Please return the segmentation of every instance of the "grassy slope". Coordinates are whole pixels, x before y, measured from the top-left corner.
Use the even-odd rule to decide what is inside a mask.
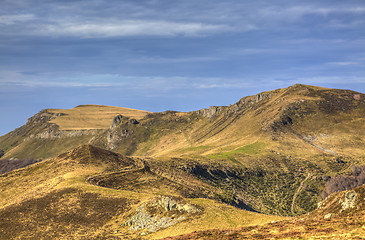
[[[130,166],[134,164],[134,160],[113,154],[104,150],[89,146],[83,146],[66,154],[0,176],[0,186],[2,190],[0,196],[0,239],[18,238],[37,239],[45,237],[60,238],[65,237],[75,239],[100,237],[108,239],[113,236],[117,236],[130,238],[138,236],[138,232],[129,231],[127,227],[119,226],[125,221],[127,216],[141,203],[155,197],[159,192],[147,191],[137,187],[129,190],[105,188],[90,184],[85,180],[89,176],[106,173]],[[158,238],[214,228],[238,227],[269,222],[283,218],[249,212],[225,205],[214,200],[202,199],[186,200],[204,210],[198,219],[189,219],[182,222],[173,227],[147,236],[149,238]],[[179,194],[170,190],[170,195]]]
[[[285,215],[292,214],[293,198],[297,195],[293,208],[295,214],[300,214],[312,209],[319,200],[324,182],[315,177],[323,175],[334,175],[341,172],[345,172],[353,165],[364,163],[363,147],[365,143],[365,126],[364,122],[365,110],[363,93],[359,101],[353,98],[355,92],[329,89],[302,85],[297,85],[284,89],[280,89],[241,99],[238,103],[225,108],[211,118],[207,118],[195,112],[187,113],[170,112],[149,114],[142,118],[139,125],[127,125],[123,123],[114,133],[119,136],[122,130],[127,130],[132,134],[120,139],[115,151],[134,155],[154,157],[156,163],[163,162],[172,167],[171,158],[180,158],[180,166],[192,160],[200,164],[210,165],[217,164],[218,167],[210,167],[209,171],[228,168],[237,171],[238,179],[228,182],[225,178],[214,177],[209,179],[196,174],[206,184],[219,188],[230,198],[234,192],[247,201],[256,209],[263,212]],[[23,142],[17,147],[9,151],[6,156],[24,157],[28,154],[38,157],[49,157],[82,144],[88,143],[95,134],[76,137],[53,139],[45,139]],[[110,132],[100,131],[97,135],[93,143],[104,148],[108,147],[106,139]],[[51,121],[67,117],[74,117],[69,122],[79,122],[80,116],[75,113],[58,117]],[[84,111],[89,114],[95,106],[78,107],[76,112]],[[13,141],[23,141],[23,135],[12,137]],[[318,146],[339,153],[333,154],[321,150]],[[2,136],[0,143],[10,143]],[[45,130],[38,126],[33,132]],[[312,177],[304,181],[309,173]],[[303,183],[307,188],[299,188]]]
[[[120,107],[115,107],[99,105],[83,105],[70,109],[49,109],[48,111],[52,113],[60,113],[60,116],[50,121],[52,123],[58,125],[60,130],[69,130],[92,129],[105,129],[109,128],[113,118],[119,114],[131,118],[137,119],[137,120],[141,119],[151,112],[145,111],[132,109]]]
[[[170,240],[199,239],[285,239],[362,239],[365,235],[365,187],[364,185],[349,191],[340,192],[331,195],[322,203],[321,207],[307,215],[303,215],[292,219],[270,223],[260,226],[256,226],[233,229],[209,230],[175,237],[165,238]],[[346,201],[346,195],[350,192],[355,192],[357,196],[355,203],[352,208],[344,209],[342,203]]]

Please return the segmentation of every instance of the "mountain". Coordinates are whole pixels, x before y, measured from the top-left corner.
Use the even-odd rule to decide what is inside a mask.
[[[298,84],[288,88],[265,92],[252,96],[242,98],[235,104],[228,106],[213,107],[191,112],[179,112],[171,111],[156,113],[124,108],[94,105],[85,105],[76,107],[72,109],[47,109],[42,111],[29,119],[25,125],[5,135],[0,138],[0,149],[6,152],[3,158],[49,158],[83,144],[91,144],[124,154],[157,157],[176,157],[189,155],[207,156],[218,153],[227,153],[238,150],[243,147],[254,143],[259,153],[274,151],[290,155],[315,155],[319,153],[358,156],[362,155],[362,148],[364,131],[364,94],[347,90],[329,89]]]
[[[206,238],[210,234],[219,238],[231,231],[223,229],[233,228],[238,237],[251,236],[253,231],[258,231],[257,238],[271,232],[294,228],[298,233],[288,230],[288,235],[277,235],[281,238],[311,234],[322,226],[339,223],[342,216],[334,212],[327,220],[322,215],[330,214],[317,209],[318,203],[333,196],[339,196],[338,191],[361,188],[364,180],[365,158],[363,147],[365,143],[365,94],[347,90],[333,89],[297,84],[290,87],[261,93],[243,98],[231,106],[215,106],[191,112],[168,111],[157,113],[124,108],[95,105],[83,105],[70,109],[46,109],[31,117],[24,126],[0,137],[2,175],[0,175],[0,220],[0,231],[10,238],[41,238],[45,236],[80,238],[108,238],[115,236],[124,239],[139,238],[160,238],[200,231]],[[354,232],[358,232],[361,218],[351,225]],[[308,232],[298,231],[304,227]],[[298,216],[291,220],[287,216]],[[318,220],[318,226],[312,225]],[[181,237],[196,237],[189,235]]]

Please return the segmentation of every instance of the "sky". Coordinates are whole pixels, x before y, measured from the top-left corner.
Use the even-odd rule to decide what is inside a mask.
[[[151,111],[163,111],[167,110],[188,111],[196,110],[214,105],[227,105],[235,103],[242,97],[299,83],[326,87],[349,89],[365,93],[365,0],[309,0],[303,1],[289,0],[173,0],[0,0],[0,136],[24,124],[29,117],[46,108],[70,108],[84,104],[97,104],[126,107]]]

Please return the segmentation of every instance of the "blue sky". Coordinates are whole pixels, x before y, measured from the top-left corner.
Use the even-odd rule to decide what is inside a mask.
[[[128,107],[152,111],[174,110],[189,111],[211,106],[232,104],[245,96],[268,90],[290,86],[296,83],[348,89],[365,92],[365,0],[329,0],[285,1],[260,0],[256,1],[236,0],[186,0],[182,1],[160,0],[84,0],[0,0],[0,136],[25,123],[27,118],[45,108],[71,108],[81,104],[99,104]]]

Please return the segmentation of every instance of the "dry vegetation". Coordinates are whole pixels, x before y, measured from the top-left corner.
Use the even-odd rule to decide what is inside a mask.
[[[303,85],[295,85],[288,88],[266,92],[244,98],[235,104],[225,107],[214,107],[194,112],[182,113],[171,111],[155,113],[123,108],[91,105],[80,106],[68,110],[54,109],[44,110],[28,120],[27,124],[0,138],[0,148],[6,154],[1,158],[42,159],[62,155],[0,176],[0,216],[0,233],[9,238],[41,238],[46,235],[55,238],[69,237],[74,239],[93,238],[109,239],[115,236],[122,239],[141,238],[155,239],[191,233],[177,239],[282,239],[320,238],[339,239],[343,238],[355,239],[363,233],[364,228],[363,209],[347,215],[336,215],[326,220],[323,216],[331,212],[316,212],[308,217],[301,216],[285,221],[280,221],[288,218],[279,216],[296,216],[315,210],[322,197],[336,191],[353,188],[363,183],[363,168],[355,168],[352,174],[351,167],[365,164],[364,148],[365,142],[365,95],[350,91],[321,88]],[[123,223],[139,206],[160,195],[166,195],[183,198],[186,202],[199,206],[203,211],[195,217],[182,221],[171,227],[144,236],[142,231],[131,231]],[[111,126],[113,118],[120,113],[122,118]],[[35,219],[42,219],[37,225],[33,223]],[[87,145],[75,148],[84,144],[92,144],[98,147]],[[118,154],[126,154],[134,157],[126,157]],[[12,220],[11,211],[17,217]]]
[[[7,173],[0,176],[0,186],[2,190],[0,196],[0,239],[41,239],[47,237],[55,239],[65,238],[80,239],[109,239],[113,236],[128,239],[138,237],[141,231],[131,231],[122,224],[134,209],[144,202],[162,194],[181,196],[184,190],[176,187],[181,185],[149,171],[145,168],[145,176],[135,174],[134,168],[138,171],[146,163],[138,159],[127,158],[117,154],[91,146],[85,145],[55,158],[31,165],[25,168]],[[237,227],[264,223],[284,218],[275,216],[267,216],[238,209],[213,200],[196,198],[188,201],[201,209],[202,213],[199,217],[185,220],[175,226],[146,236],[148,238],[164,237],[174,235],[188,233],[195,230],[204,230],[214,228]],[[113,189],[90,184],[95,177],[106,179],[118,172],[125,172],[124,178],[116,178],[116,183],[112,184]],[[153,188],[149,187],[148,182],[152,178]],[[134,178],[140,181],[130,185]],[[162,180],[156,182],[154,178]],[[146,182],[146,187],[141,183]],[[108,183],[114,183],[111,179]]]
[[[61,115],[49,122],[54,123],[60,127],[60,130],[70,130],[93,129],[108,129],[114,117],[120,114],[137,120],[141,119],[151,112],[145,111],[132,109],[120,107],[114,107],[99,105],[83,105],[70,109],[50,109],[47,111],[57,114]]]
[[[351,191],[340,192],[330,196],[324,201],[320,205],[318,209],[308,214],[288,220],[278,221],[258,226],[243,227],[245,228],[211,230],[192,233],[180,236],[165,238],[167,240],[176,240],[199,239],[203,240],[214,239],[335,239],[364,239],[365,235],[365,186],[361,186]],[[355,200],[346,208],[344,204],[349,193],[357,194]]]

